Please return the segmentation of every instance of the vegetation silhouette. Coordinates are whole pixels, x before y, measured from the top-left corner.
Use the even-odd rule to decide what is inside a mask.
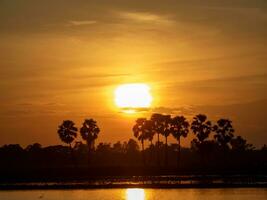
[[[217,125],[215,125],[213,126],[213,130],[214,130],[216,134],[214,135],[215,141],[216,139],[217,144],[225,150],[228,150],[229,148],[229,144],[233,138],[234,136],[234,130],[232,126],[232,122],[230,120],[226,119],[221,119],[217,121]]]
[[[154,128],[155,132],[157,135],[157,161],[159,167],[160,165],[160,135],[163,135],[164,133],[165,126],[164,128],[164,126],[165,116],[159,113],[154,113],[153,115],[152,113],[151,119],[154,124]]]
[[[180,143],[181,137],[182,137],[186,138],[189,132],[189,128],[190,124],[189,123],[184,116],[176,116],[172,119],[171,126],[171,132],[173,136],[178,142],[178,149],[177,162],[177,166],[178,168],[181,160],[181,141]]]
[[[58,127],[58,132],[60,139],[64,142],[69,145],[70,150],[71,154],[71,159],[73,163],[74,165],[75,163],[75,158],[73,154],[72,143],[75,139],[77,137],[77,133],[78,129],[75,127],[75,123],[73,121],[69,120],[64,120],[62,124]]]
[[[78,130],[75,126],[74,122],[70,120],[64,120],[62,124],[60,125],[58,129],[58,133],[60,138],[63,142],[68,144],[70,147],[71,149],[71,144],[77,136],[77,132]]]
[[[133,127],[134,136],[141,142],[142,150],[142,157],[143,163],[145,166],[145,162],[144,147],[144,142],[147,138],[148,140],[149,130],[147,126],[147,121],[145,118],[140,118],[136,120],[136,123]]]
[[[141,144],[141,149],[137,143],[133,138],[123,142],[119,141],[113,144],[100,142],[95,146],[95,142],[101,130],[94,119],[85,119],[81,126],[80,131],[81,137],[83,141],[78,140],[78,129],[73,121],[69,120],[65,120],[59,125],[58,132],[59,137],[67,146],[61,145],[42,147],[41,144],[35,143],[23,148],[18,144],[11,144],[0,147],[0,156],[1,160],[0,171],[1,180],[7,179],[18,180],[18,176],[23,180],[31,180],[37,177],[42,179],[55,178],[60,179],[77,178],[79,179],[98,176],[131,175],[157,175],[200,174],[225,174],[229,173],[236,174],[266,174],[267,170],[267,148],[265,144],[261,149],[257,149],[247,142],[243,137],[234,135],[234,129],[232,123],[229,119],[220,119],[214,124],[203,114],[198,114],[192,119],[191,123],[183,116],[173,116],[156,113],[152,115],[149,119],[141,118],[137,119],[133,127],[133,134]],[[191,134],[191,147],[181,147],[181,137],[187,138]],[[177,142],[172,143],[167,139],[172,135]],[[76,168],[72,169],[73,161],[75,160]],[[160,141],[160,137],[165,137],[165,142]],[[164,167],[160,165],[162,159],[165,163]],[[73,160],[69,160],[71,155]],[[153,137],[157,134],[157,138]],[[152,140],[156,140],[155,144]]]
[[[82,139],[86,141],[88,148],[88,165],[90,164],[91,158],[91,152],[94,145],[95,141],[98,137],[100,130],[98,126],[96,121],[92,119],[85,119],[85,121],[83,123],[81,129],[80,127],[80,131]]]

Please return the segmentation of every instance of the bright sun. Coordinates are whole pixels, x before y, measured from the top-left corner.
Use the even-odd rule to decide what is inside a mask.
[[[118,107],[124,109],[128,109],[149,108],[151,105],[152,100],[152,96],[150,92],[150,88],[147,84],[139,83],[136,83],[132,84],[124,84],[117,87],[115,91],[115,102]]]

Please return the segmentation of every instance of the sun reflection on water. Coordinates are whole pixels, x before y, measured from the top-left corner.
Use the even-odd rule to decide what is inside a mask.
[[[126,200],[145,200],[145,193],[144,189],[130,188],[132,189],[126,189]]]

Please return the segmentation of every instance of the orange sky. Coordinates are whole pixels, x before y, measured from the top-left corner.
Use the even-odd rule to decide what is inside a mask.
[[[84,118],[89,117],[97,120],[101,128],[99,141],[112,142],[119,140],[126,140],[132,136],[131,128],[137,116],[148,116],[153,112],[161,112],[173,114],[184,114],[190,118],[199,112],[206,112],[211,119],[215,120],[220,117],[232,117],[238,133],[257,145],[267,144],[267,129],[264,122],[266,118],[267,88],[267,49],[267,2],[260,0],[248,0],[210,1],[200,2],[196,0],[185,1],[159,0],[138,1],[112,0],[85,1],[81,0],[73,1],[54,0],[40,1],[1,0],[0,5],[0,105],[0,145],[7,143],[20,143],[25,145],[36,141],[45,145],[61,143],[56,132],[58,124],[64,119],[73,119],[79,127]],[[154,100],[150,111],[136,115],[121,114],[114,104],[114,89],[120,84],[133,82],[147,83],[151,86]]]

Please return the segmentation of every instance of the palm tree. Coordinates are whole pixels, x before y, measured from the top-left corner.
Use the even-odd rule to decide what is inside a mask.
[[[171,131],[171,116],[169,115],[163,115],[163,125],[161,134],[165,137],[165,166],[169,165],[168,164],[168,136],[170,135]]]
[[[90,164],[91,156],[91,152],[93,145],[95,141],[98,137],[100,130],[98,126],[96,121],[92,119],[85,119],[81,128],[80,129],[80,133],[82,137],[83,140],[85,140],[88,146],[88,164]]]
[[[211,133],[212,129],[212,125],[210,121],[208,119],[207,121],[207,116],[203,114],[199,114],[194,117],[192,122],[191,124],[191,128],[193,132],[196,136],[198,140],[199,143],[201,144],[208,138],[210,133]]]
[[[144,142],[147,136],[146,132],[145,127],[146,118],[139,118],[136,120],[136,124],[135,124],[132,129],[135,137],[141,142],[142,150],[142,154],[143,164],[145,164],[144,151]]]
[[[143,126],[144,124],[145,137],[148,141],[149,140],[151,145],[153,145],[153,139],[155,134],[154,129],[154,124],[152,120],[145,120]]]
[[[232,125],[232,121],[231,121],[227,119],[222,119],[218,120],[216,125],[214,127],[213,125],[213,130],[214,130],[216,134],[214,135],[214,139],[215,139],[219,146],[221,146],[224,150],[229,149],[228,143],[230,143],[230,142],[234,136],[234,130]]]
[[[159,147],[160,149],[159,143],[160,145],[160,135],[163,131],[163,122],[164,117],[163,115],[158,113],[154,113],[153,115],[152,113],[151,120],[153,123],[154,132],[157,134],[157,162],[159,167],[160,163],[160,156],[159,155],[160,151]]]
[[[143,127],[144,126],[145,137],[150,143],[150,148],[149,146],[150,152],[149,152],[150,154],[150,159],[153,164],[153,140],[155,133],[154,128],[154,124],[152,120],[145,120]]]
[[[178,142],[178,150],[177,163],[177,167],[179,167],[181,155],[181,151],[180,138],[182,137],[186,138],[189,132],[189,123],[184,116],[177,116],[173,118],[171,124],[171,132],[173,136]]]
[[[206,154],[207,154],[209,150],[210,142],[205,140],[209,137],[209,135],[212,130],[212,125],[210,121],[208,119],[207,121],[207,116],[202,114],[199,114],[194,117],[192,122],[191,124],[191,128],[194,134],[196,135],[197,139],[193,139],[193,140],[191,143],[191,145],[197,147],[200,153],[202,162],[204,165],[205,167],[206,161]]]
[[[73,121],[69,120],[64,120],[62,124],[58,127],[58,131],[57,131],[61,140],[65,143],[69,145],[71,156],[71,158],[74,164],[75,164],[75,161],[71,144],[77,136],[77,131],[79,130],[75,127],[75,123]]]
[[[79,130],[75,127],[75,123],[73,121],[69,120],[64,120],[62,124],[58,127],[58,131],[57,131],[61,140],[65,143],[69,145],[70,149],[72,149],[71,144],[77,136],[77,131]]]

